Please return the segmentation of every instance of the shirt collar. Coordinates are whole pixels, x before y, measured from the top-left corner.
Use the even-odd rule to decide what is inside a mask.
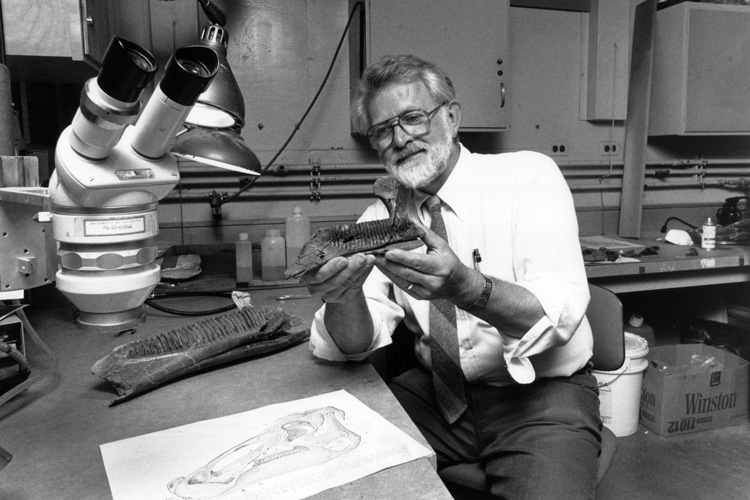
[[[466,214],[466,198],[467,190],[466,181],[468,174],[470,152],[463,145],[459,143],[460,151],[459,157],[453,170],[443,186],[440,189],[437,194],[441,201],[450,207],[453,212],[459,219],[463,219],[462,214]],[[413,190],[414,200],[418,210],[423,203],[430,195],[418,190]]]

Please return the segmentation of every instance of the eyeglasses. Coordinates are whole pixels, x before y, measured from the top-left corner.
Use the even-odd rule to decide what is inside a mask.
[[[385,149],[391,145],[394,137],[394,128],[398,125],[407,134],[415,138],[423,136],[430,132],[431,126],[431,119],[435,112],[442,107],[450,103],[444,102],[430,111],[421,110],[410,110],[390,119],[374,125],[368,129],[367,136],[371,145],[377,149]]]

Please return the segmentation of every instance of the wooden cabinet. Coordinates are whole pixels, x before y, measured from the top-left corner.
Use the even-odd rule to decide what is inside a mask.
[[[686,2],[658,11],[657,16],[653,74],[648,135],[750,135],[750,61],[750,8],[742,6],[690,2]]]
[[[133,42],[152,52],[162,69],[175,49],[184,46],[198,43],[202,27],[200,23],[207,24],[207,19],[199,17],[199,3],[191,0],[186,1],[132,0],[81,0],[84,21],[83,38],[83,49],[85,60],[95,67],[99,66],[112,37],[116,35]]]
[[[36,81],[77,82],[91,77],[90,66],[97,70],[113,36],[118,35],[140,45],[154,54],[162,69],[175,48],[196,43],[200,40],[200,29],[209,22],[201,14],[198,2],[190,0],[168,2],[156,0],[41,0],[30,2],[23,0],[0,0],[7,66],[11,69],[13,81]]]
[[[83,55],[82,46],[81,20],[78,0],[43,0],[31,2],[24,0],[1,0],[5,51],[6,55],[21,56],[36,56],[65,57],[80,61]]]
[[[629,65],[629,55],[631,43],[630,24],[629,20],[635,7],[641,0],[598,0],[591,3],[588,19],[586,73],[586,97],[582,104],[582,118],[593,121],[600,120],[626,120],[627,104]]]
[[[368,0],[364,6],[365,28],[362,36],[364,65],[387,54],[411,53],[439,65],[452,78],[463,112],[462,131],[485,131],[502,130],[508,127],[506,100],[506,85],[508,73],[508,22],[509,0],[473,0],[467,3],[450,0]]]
[[[32,2],[24,0],[1,0],[6,55],[18,56],[63,57],[78,61],[85,60],[94,66],[99,64],[113,36],[117,35],[128,39],[153,52],[157,59],[165,59],[178,47],[197,43],[200,39],[199,4],[194,1],[167,2],[156,0],[79,0],[43,0]],[[204,16],[202,23],[208,24]]]

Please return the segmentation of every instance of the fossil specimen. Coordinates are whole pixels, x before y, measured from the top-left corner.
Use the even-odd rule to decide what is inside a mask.
[[[199,500],[219,498],[237,492],[250,485],[278,475],[323,464],[350,452],[359,446],[362,438],[344,426],[344,411],[331,406],[288,415],[274,422],[263,432],[226,451],[186,477],[178,477],[168,483],[169,491],[184,499]]]
[[[149,338],[136,340],[117,347],[109,354],[97,361],[91,369],[92,373],[106,380],[113,385],[120,397],[114,400],[112,405],[124,401],[178,377],[227,362],[273,352],[306,340],[309,336],[309,330],[304,327],[301,319],[288,315],[279,307],[249,307],[208,318]]]
[[[373,186],[373,192],[386,206],[388,210],[390,220],[399,217],[405,217],[405,206],[407,195],[407,190],[394,178],[390,176],[386,176],[377,179]]]
[[[389,218],[385,219],[354,224],[335,225],[318,230],[303,247],[296,261],[288,267],[285,273],[286,278],[298,277],[308,271],[324,264],[335,257],[350,255],[356,253],[383,253],[392,248],[410,249],[420,247],[422,243],[418,238],[422,236],[421,232],[408,218],[405,213],[406,191],[393,177],[381,177],[375,183],[373,189],[375,195],[382,200],[389,212]]]
[[[398,217],[393,220],[385,219],[352,224],[337,225],[319,229],[303,247],[295,263],[288,267],[285,273],[286,278],[297,277],[312,269],[320,266],[337,256],[343,256],[359,253],[369,253],[384,252],[389,249],[398,247],[408,249],[414,248],[423,245],[419,238],[423,233],[409,219]]]

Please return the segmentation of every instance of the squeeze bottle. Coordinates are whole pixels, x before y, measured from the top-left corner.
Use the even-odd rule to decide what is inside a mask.
[[[297,259],[303,246],[310,238],[310,221],[308,216],[303,215],[301,207],[295,205],[292,215],[286,218],[286,259],[287,265],[293,264]]]
[[[261,275],[263,281],[274,281],[285,280],[284,272],[286,268],[285,241],[279,229],[267,229],[261,243]]]
[[[655,344],[655,335],[652,327],[645,323],[643,316],[638,313],[632,313],[624,327],[624,331],[627,333],[631,333],[639,336],[646,340],[649,347],[653,347]]]

